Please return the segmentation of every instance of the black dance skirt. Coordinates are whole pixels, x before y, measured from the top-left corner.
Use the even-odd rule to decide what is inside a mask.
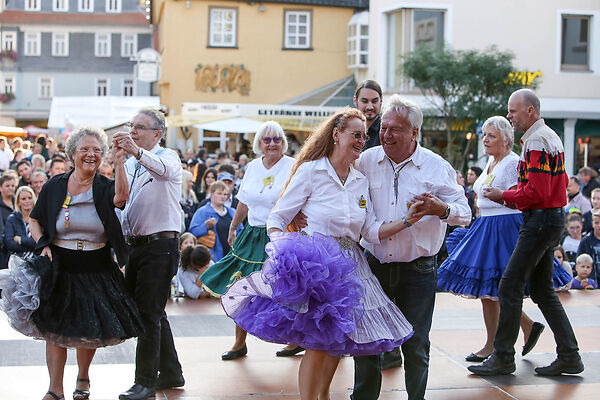
[[[39,285],[39,306],[31,315],[31,321],[35,327],[33,336],[45,340],[62,347],[96,348],[120,343],[129,338],[137,336],[142,332],[142,324],[140,314],[134,301],[129,295],[126,289],[123,275],[112,258],[109,246],[93,251],[80,251],[51,246],[53,258],[51,269],[42,276]]]

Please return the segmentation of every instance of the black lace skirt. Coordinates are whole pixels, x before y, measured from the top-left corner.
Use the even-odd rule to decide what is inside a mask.
[[[52,246],[53,262],[53,271],[45,276],[40,287],[40,306],[32,315],[32,319],[39,331],[42,338],[58,346],[69,347],[96,348],[120,343],[129,338],[138,336],[142,330],[141,318],[135,303],[126,290],[123,276],[117,265],[113,260],[108,246],[95,251],[78,251]]]

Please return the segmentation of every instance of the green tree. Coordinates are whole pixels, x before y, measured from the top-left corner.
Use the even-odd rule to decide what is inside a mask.
[[[522,78],[522,74],[515,74],[516,70],[512,63],[514,56],[511,52],[498,50],[495,45],[482,51],[470,50],[436,49],[420,45],[416,50],[410,53],[404,59],[402,65],[404,75],[412,80],[432,106],[431,113],[428,117],[441,118],[447,137],[446,158],[455,168],[462,169],[471,144],[474,140],[467,140],[467,144],[463,147],[464,132],[474,132],[477,125],[492,115],[505,115],[508,98],[514,90],[524,87],[529,83],[529,87],[535,86],[535,80],[529,82]]]

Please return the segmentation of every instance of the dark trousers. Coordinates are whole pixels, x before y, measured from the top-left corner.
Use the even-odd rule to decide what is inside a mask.
[[[498,328],[494,343],[495,352],[500,357],[508,361],[514,360],[514,346],[517,339],[522,309],[523,294],[525,283],[529,279],[531,297],[532,301],[538,305],[554,334],[559,358],[567,360],[579,359],[578,345],[571,325],[553,286],[553,250],[559,241],[562,232],[564,228],[564,210],[558,209],[535,210],[523,212],[523,223],[520,229],[517,243],[499,285],[499,294],[500,312]]]
[[[130,248],[130,256],[125,272],[125,278],[126,284],[137,304],[142,318],[144,332],[139,336],[136,351],[136,360],[135,383],[151,388],[155,386],[158,371],[166,378],[179,377],[182,373],[169,323],[164,309],[170,293],[170,283],[176,272],[179,261],[179,244],[177,239],[159,239],[144,245]]]
[[[420,258],[411,262],[380,263],[372,254],[366,251],[366,257],[372,271],[379,281],[386,294],[398,307],[413,326],[415,332],[413,336],[401,346],[404,357],[405,379],[406,388],[409,400],[419,400],[424,399],[428,376],[429,356],[430,348],[429,333],[431,328],[437,282],[436,262],[434,257]],[[381,386],[381,356],[364,356],[355,358],[355,380],[353,393],[351,398],[355,400],[374,400],[379,397]]]

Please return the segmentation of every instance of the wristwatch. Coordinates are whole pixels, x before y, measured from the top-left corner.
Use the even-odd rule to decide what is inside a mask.
[[[140,159],[143,153],[143,151],[141,147],[138,148],[138,153],[135,158],[138,160]]]
[[[445,213],[439,218],[442,220],[444,220],[448,218],[450,214],[451,209],[449,205],[446,208]]]

